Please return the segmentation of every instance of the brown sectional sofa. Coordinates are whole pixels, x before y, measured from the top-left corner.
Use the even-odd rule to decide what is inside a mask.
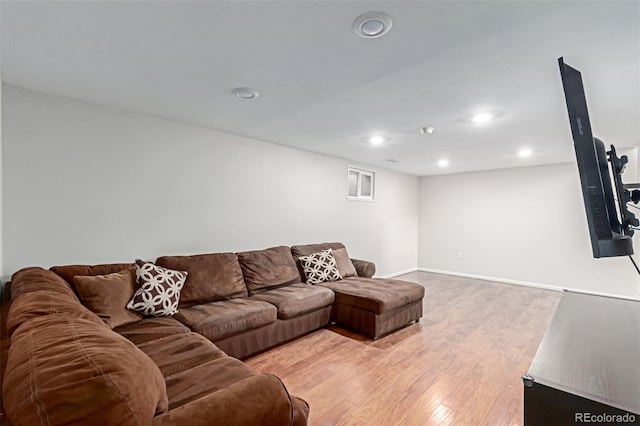
[[[10,284],[11,300],[6,327],[11,340],[2,388],[6,417],[15,424],[171,424],[188,423],[195,426],[209,424],[237,424],[302,425],[307,423],[309,407],[305,401],[290,395],[278,377],[254,371],[239,360],[255,353],[335,322],[374,339],[419,319],[422,314],[423,286],[396,280],[372,279],[375,267],[371,262],[352,260],[355,275],[342,280],[314,285],[304,284],[298,257],[329,248],[346,251],[340,242],[290,247],[283,246],[249,252],[159,257],[155,263],[166,268],[189,272],[180,296],[178,312],[172,317],[141,317],[111,329],[108,322],[83,306],[76,293],[74,277],[101,276],[135,268],[133,264],[78,265],[52,267],[49,271],[39,268],[26,268],[15,273]]]

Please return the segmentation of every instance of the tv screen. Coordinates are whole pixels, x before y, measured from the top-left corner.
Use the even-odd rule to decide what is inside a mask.
[[[633,254],[632,236],[633,226],[637,226],[637,218],[626,208],[629,196],[622,183],[621,176],[627,161],[626,157],[618,158],[613,145],[608,152],[603,141],[593,137],[591,128],[581,73],[563,62],[563,58],[558,58],[560,69],[581,184],[593,254],[594,258],[621,256],[629,256]]]

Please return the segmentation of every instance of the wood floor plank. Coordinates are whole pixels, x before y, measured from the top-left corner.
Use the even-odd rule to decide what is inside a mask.
[[[258,370],[275,374],[281,378],[291,393],[307,400],[311,406],[310,425],[341,425],[368,426],[452,424],[457,425],[522,425],[522,384],[520,378],[528,369],[561,296],[559,292],[417,271],[397,278],[422,284],[425,288],[424,315],[420,322],[375,341],[370,340],[336,326],[314,332],[246,360],[247,364]]]
[[[317,416],[314,416],[314,424],[331,426],[339,424],[353,424],[354,422],[350,415],[359,407],[345,399],[340,399],[336,398],[337,403],[332,408],[321,415]]]

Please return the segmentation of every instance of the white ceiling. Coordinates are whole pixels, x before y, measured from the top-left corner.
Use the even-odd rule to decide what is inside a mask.
[[[63,2],[1,2],[1,76],[4,83],[101,104],[114,106],[412,174],[423,175],[573,161],[572,145],[557,62],[559,56],[583,73],[595,135],[619,147],[636,147],[640,142],[640,1],[490,1],[373,1]],[[362,12],[383,11],[393,18],[392,30],[382,38],[364,39],[353,34],[352,23]],[[482,110],[500,111],[503,116],[482,127],[469,122],[469,115]],[[262,95],[254,101],[240,100],[230,92],[237,85],[258,89]],[[377,131],[388,139],[382,147],[371,147],[365,139]],[[523,146],[531,149],[534,156],[525,160],[516,155]],[[419,127],[435,126],[433,135],[421,135]],[[437,167],[439,158],[451,160],[447,169]]]

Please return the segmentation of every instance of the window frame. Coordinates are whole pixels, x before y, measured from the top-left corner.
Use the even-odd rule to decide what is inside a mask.
[[[375,201],[376,189],[375,191],[376,179],[376,172],[372,170],[368,170],[363,168],[349,165],[347,169],[347,199],[353,201],[367,201],[371,202]],[[362,195],[362,176],[366,176],[370,177],[371,181],[371,195]],[[356,190],[357,195],[354,196],[350,194],[350,177],[352,173],[357,173]]]

